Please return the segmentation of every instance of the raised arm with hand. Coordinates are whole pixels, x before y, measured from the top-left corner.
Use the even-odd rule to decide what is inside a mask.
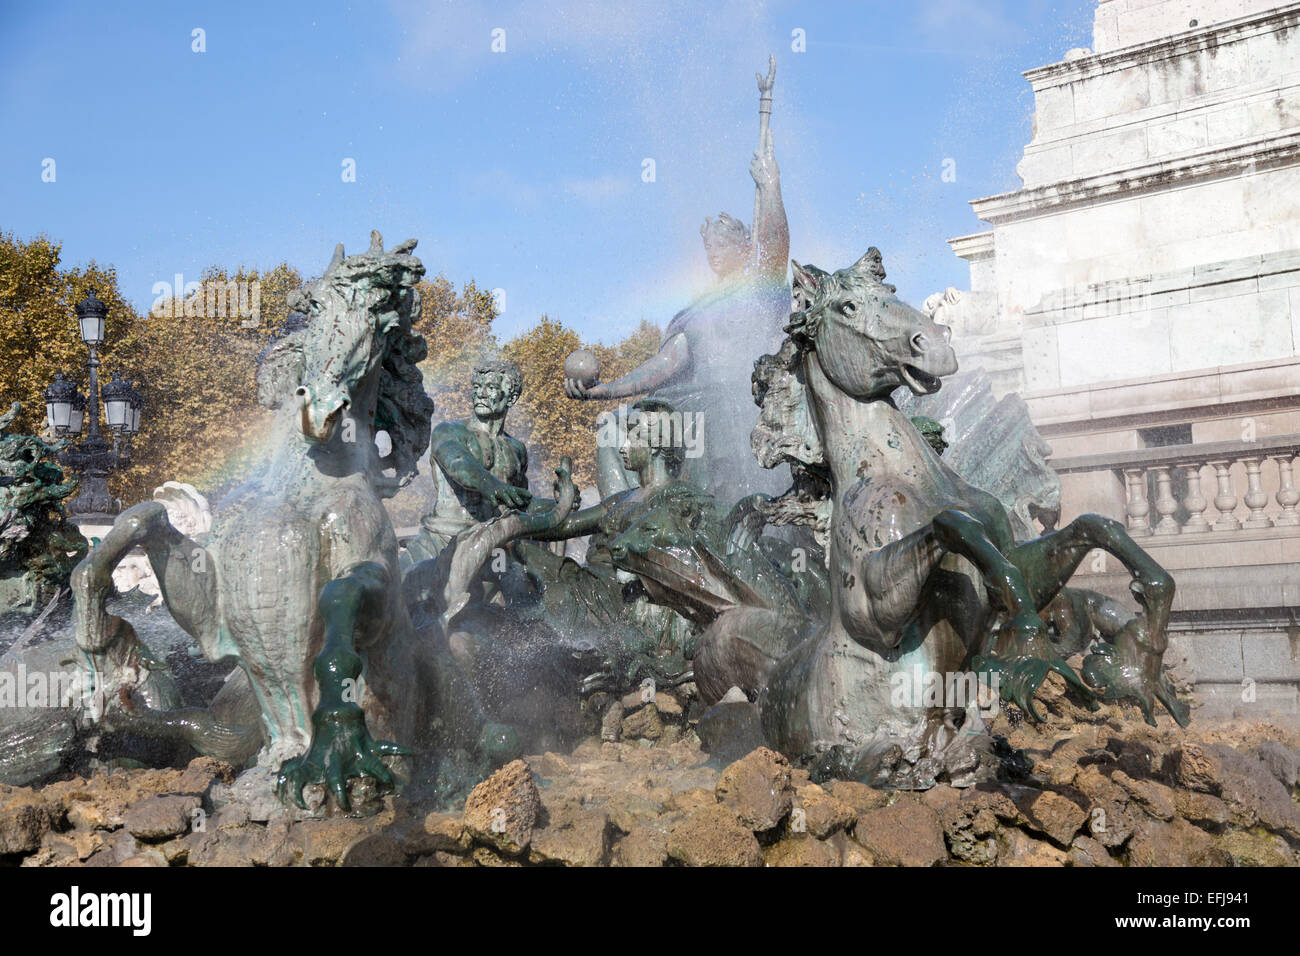
[[[780,189],[779,168],[774,157],[774,145],[769,121],[775,76],[775,58],[770,56],[767,78],[756,74],[760,93],[760,122],[759,145],[750,164],[750,171],[756,185],[753,226],[751,232],[757,269],[761,274],[779,278],[784,282],[789,254],[789,229]]]

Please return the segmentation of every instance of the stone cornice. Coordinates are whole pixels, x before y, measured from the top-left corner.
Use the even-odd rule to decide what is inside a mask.
[[[995,253],[994,236],[992,229],[977,233],[965,235],[946,240],[953,252],[957,257],[971,261],[977,261],[993,257]]]
[[[1247,38],[1254,35],[1300,27],[1300,3],[1292,3],[1268,11],[1219,22],[1208,27],[1198,27],[1179,33],[1103,53],[1055,63],[1022,72],[1036,90],[1081,80],[1133,66],[1145,64],[1204,50],[1211,50],[1222,44]]]
[[[1300,369],[1300,357],[1293,357],[1122,380],[1111,380],[1051,390],[1023,392],[1022,396],[1038,429],[1049,441],[1056,436],[1085,434],[1128,427],[1143,427],[1175,421],[1206,420],[1300,408],[1295,386]]]
[[[1210,149],[1170,160],[1144,164],[1126,169],[970,200],[978,218],[996,225],[1051,214],[1075,205],[1090,204],[1188,185],[1200,181],[1240,175],[1264,169],[1300,164],[1300,132],[1289,132]]]

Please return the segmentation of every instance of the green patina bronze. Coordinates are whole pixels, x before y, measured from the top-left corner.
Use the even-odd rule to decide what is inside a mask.
[[[47,602],[67,584],[71,570],[87,551],[87,541],[68,519],[63,501],[75,491],[75,482],[65,482],[62,470],[53,462],[66,445],[66,440],[50,445],[37,437],[10,433],[5,430],[22,408],[16,401],[0,418],[0,581],[7,582],[6,599],[11,605],[33,607]]]
[[[153,501],[129,508],[73,574],[77,643],[86,654],[95,686],[109,692],[111,726],[185,740],[201,752],[273,769],[280,794],[302,805],[305,785],[322,783],[341,807],[348,808],[347,779],[368,776],[390,785],[394,774],[384,759],[408,753],[435,761],[442,754],[479,751],[482,767],[511,748],[509,728],[490,730],[434,619],[419,635],[412,624],[398,563],[397,539],[381,500],[410,478],[428,442],[433,403],[425,393],[417,363],[426,356],[424,339],[411,327],[421,308],[416,284],[424,272],[411,240],[386,251],[374,232],[368,251],[346,258],[340,245],[321,279],[290,303],[309,317],[307,327],[278,342],[266,355],[259,379],[259,397],[278,412],[265,470],[219,503],[203,541],[189,539],[169,524],[164,506]],[[147,553],[170,613],[198,642],[208,660],[230,660],[240,667],[221,695],[238,699],[208,711],[160,712],[111,702],[131,698],[133,674],[118,665],[122,644],[135,639],[129,624],[105,611],[114,565],[136,545]],[[570,481],[564,503],[527,521],[490,523],[477,536],[487,549],[564,518],[573,500]],[[444,575],[439,606],[455,603],[478,568],[461,566]],[[381,426],[388,434],[392,450],[381,458],[373,437]],[[461,554],[482,560],[481,551],[466,546]],[[243,724],[222,715],[247,714]]]

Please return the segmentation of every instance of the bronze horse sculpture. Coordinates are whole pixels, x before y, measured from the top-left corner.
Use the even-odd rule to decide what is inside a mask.
[[[466,602],[464,590],[491,549],[564,520],[575,493],[566,470],[559,469],[561,499],[547,512],[507,517],[476,529],[454,566],[434,575],[432,560],[405,586],[399,569],[397,537],[381,500],[411,478],[429,439],[433,402],[425,393],[418,364],[426,355],[425,339],[412,327],[421,307],[417,283],[425,271],[410,239],[386,251],[376,232],[366,253],[345,257],[341,244],[322,277],[289,304],[308,315],[308,325],[272,346],[259,371],[259,399],[277,410],[267,463],[256,476],[217,504],[211,529],[200,541],[188,538],[170,524],[163,504],[149,501],[127,509],[72,575],[77,639],[106,712],[96,715],[108,728],[177,740],[240,765],[253,757],[274,776],[280,793],[301,805],[306,784],[323,784],[345,810],[349,805],[347,779],[366,775],[391,785],[394,775],[384,759],[413,751],[428,754],[474,749],[485,726],[472,689],[447,650],[438,622]],[[139,644],[129,623],[106,612],[113,567],[136,545],[145,550],[172,617],[199,642],[206,658],[239,665],[210,709],[150,710],[150,675],[121,662],[140,659],[128,651]],[[428,610],[424,634],[412,627],[412,605]],[[374,437],[386,431],[391,450],[382,457]]]
[[[873,248],[855,264],[832,274],[793,263],[796,306],[781,355],[793,388],[783,394],[802,394],[807,407],[797,417],[814,425],[816,441],[805,441],[830,489],[827,560],[831,588],[829,618],[805,637],[786,632],[793,648],[755,674],[744,671],[772,658],[771,639],[755,653],[749,628],[714,626],[701,640],[696,676],[717,686],[736,684],[756,693],[767,741],[790,755],[813,760],[834,750],[855,775],[906,786],[933,776],[942,764],[970,766],[973,700],[899,701],[900,674],[996,674],[1001,696],[1037,718],[1032,696],[1050,671],[1058,672],[1090,703],[1100,699],[1136,701],[1151,724],[1156,699],[1184,726],[1189,713],[1160,672],[1175,581],[1131,539],[1120,522],[1091,513],[1041,537],[1018,543],[1002,502],[956,475],[889,397],[901,385],[920,395],[934,392],[958,368],[947,329],[899,299],[885,282],[879,252]],[[1113,554],[1133,576],[1130,589],[1144,611],[1092,648],[1078,675],[1058,655],[1041,614],[1093,548]],[[711,662],[747,662],[731,673],[700,674]]]

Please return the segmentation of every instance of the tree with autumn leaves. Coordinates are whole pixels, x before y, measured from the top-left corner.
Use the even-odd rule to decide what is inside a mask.
[[[266,271],[208,269],[198,290],[152,303],[148,315],[141,315],[120,295],[115,270],[92,263],[82,269],[61,266],[59,244],[41,236],[26,242],[0,232],[0,404],[21,400],[24,412],[11,428],[37,435],[44,426],[44,390],[59,370],[85,390],[85,352],[73,316],[73,305],[93,288],[108,307],[106,342],[101,350],[103,380],[114,370],[143,382],[146,405],[139,434],[133,439],[131,463],[110,476],[110,491],[127,505],[150,498],[153,489],[167,480],[189,481],[214,501],[249,477],[262,457],[270,413],[255,402],[257,357],[281,331],[289,314],[287,295],[304,284],[301,274],[286,263]],[[575,331],[544,315],[534,327],[501,344],[492,329],[497,313],[492,295],[471,281],[459,289],[440,275],[420,284],[422,311],[417,327],[428,343],[429,356],[421,365],[426,387],[437,403],[436,421],[469,416],[469,384],[474,366],[486,358],[504,357],[521,365],[525,388],[511,419],[511,430],[529,445],[534,493],[548,494],[554,467],[565,454],[574,460],[574,477],[580,486],[594,483],[595,423],[599,414],[617,403],[574,402],[563,395],[563,361],[572,350],[587,347],[599,356],[603,377],[610,381],[640,364],[659,347],[660,331],[647,321],[616,345],[584,343]],[[415,484],[391,503],[397,524],[411,523],[428,505],[428,465]],[[238,287],[255,311],[232,307]],[[232,289],[232,295],[214,298],[213,290]]]

